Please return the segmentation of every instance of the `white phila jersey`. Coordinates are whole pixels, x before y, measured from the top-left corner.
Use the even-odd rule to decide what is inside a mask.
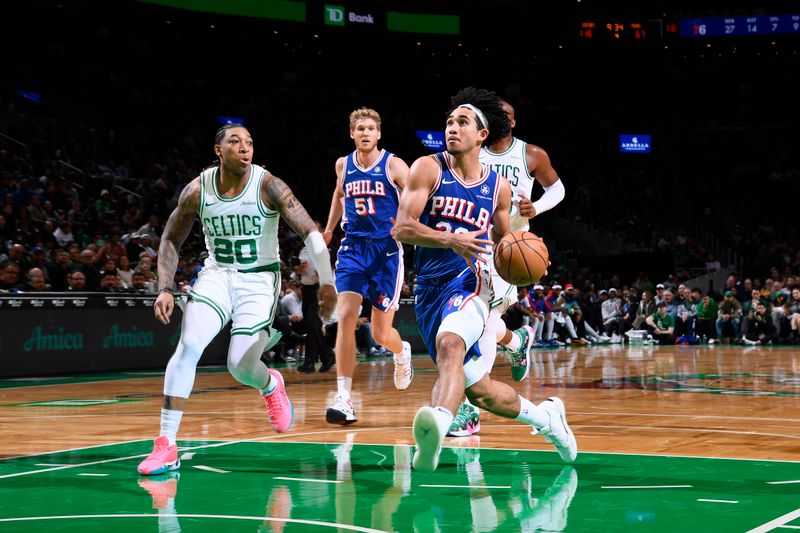
[[[482,147],[480,153],[480,161],[508,180],[512,189],[512,204],[510,214],[510,231],[529,231],[529,219],[519,216],[519,207],[520,193],[530,198],[532,191],[534,179],[528,172],[526,152],[526,142],[513,137],[510,146],[504,151],[500,153],[494,153],[486,147]]]
[[[198,211],[202,224],[209,256],[205,264],[233,268],[245,272],[279,269],[278,221],[279,217],[277,212],[268,208],[262,201],[261,194],[262,183],[267,173],[266,169],[251,163],[248,180],[242,192],[234,198],[221,198],[217,188],[217,182],[219,175],[219,167],[211,167],[200,174],[200,202]]]

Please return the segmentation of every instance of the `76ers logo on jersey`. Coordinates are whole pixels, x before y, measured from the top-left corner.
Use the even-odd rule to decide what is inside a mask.
[[[378,299],[381,306],[385,308],[389,307],[391,303],[391,299],[385,293],[381,292]]]
[[[459,309],[463,302],[463,295],[458,295],[453,297],[448,301],[447,310],[454,309]]]

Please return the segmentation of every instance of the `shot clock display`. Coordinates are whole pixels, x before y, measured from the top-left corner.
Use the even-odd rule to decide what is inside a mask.
[[[795,34],[800,35],[800,14],[738,16],[698,18],[686,18],[680,20],[680,36],[686,38],[697,38],[712,37],[758,35]]]

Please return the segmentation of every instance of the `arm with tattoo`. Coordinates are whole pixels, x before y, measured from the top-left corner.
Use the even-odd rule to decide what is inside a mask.
[[[186,239],[193,225],[199,204],[200,183],[198,177],[185,187],[180,195],[178,204],[171,214],[166,224],[161,240],[158,256],[158,266],[159,290],[171,288],[179,259],[179,250]]]
[[[263,182],[262,191],[262,197],[265,203],[271,208],[277,211],[286,222],[300,237],[304,239],[313,231],[317,231],[317,227],[303,206],[297,199],[292,191],[284,181],[273,175],[269,175]]]
[[[331,267],[329,252],[322,236],[319,232],[316,225],[285,182],[273,175],[269,175],[263,182],[262,197],[265,203],[280,214],[291,228],[301,237],[310,253],[311,259],[318,273],[320,285],[318,293],[319,305],[319,313],[322,318],[327,320],[332,314],[336,304],[337,296],[333,283],[334,279]]]

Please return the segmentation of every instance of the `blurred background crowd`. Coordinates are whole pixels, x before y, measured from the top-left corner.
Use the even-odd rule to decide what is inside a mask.
[[[544,147],[566,186],[567,198],[555,209],[534,220],[531,229],[547,241],[553,265],[540,286],[524,288],[506,318],[510,325],[542,322],[540,344],[621,342],[629,331],[646,331],[657,342],[797,343],[800,296],[800,249],[796,219],[800,185],[797,133],[800,37],[624,42],[585,42],[575,37],[580,20],[602,16],[664,17],[658,10],[563,6],[534,11],[527,3],[486,0],[462,16],[461,34],[446,36],[397,34],[181,11],[138,2],[89,9],[87,5],[35,1],[3,8],[2,39],[15,52],[6,58],[0,98],[0,293],[79,291],[152,293],[157,283],[158,249],[165,223],[183,187],[213,161],[213,133],[225,117],[242,118],[255,139],[255,161],[287,181],[312,216],[324,224],[334,183],[335,158],[352,150],[346,117],[357,106],[375,107],[383,116],[383,145],[409,163],[430,151],[415,136],[416,129],[441,130],[449,96],[466,84],[494,89],[516,107],[517,137]],[[185,244],[172,282],[176,292],[189,290],[207,255],[198,222]],[[283,224],[280,237],[284,293],[290,296],[301,282],[303,265],[297,258],[303,242]],[[621,154],[616,143],[620,132],[648,131],[653,137],[652,154]],[[408,250],[403,298],[414,297],[413,253]],[[668,319],[658,320],[661,305],[675,323],[666,335]],[[361,350],[380,352],[367,338]],[[694,6],[714,16],[721,12]]]

